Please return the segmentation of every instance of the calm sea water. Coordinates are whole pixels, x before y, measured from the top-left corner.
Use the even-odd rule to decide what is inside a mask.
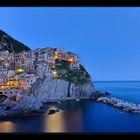
[[[140,114],[131,114],[112,107],[101,103],[99,103],[92,101],[87,100],[85,101],[83,100],[79,102],[73,101],[67,101],[60,104],[56,103],[52,103],[47,105],[46,113],[38,115],[38,116],[23,118],[17,118],[6,120],[0,121],[0,132],[140,132]],[[110,97],[115,97],[123,99],[129,101],[137,103],[140,103],[140,82],[94,82],[95,87],[100,90],[107,91],[111,93]],[[47,115],[47,109],[52,108],[50,107],[55,107],[60,109],[60,112],[51,115]]]

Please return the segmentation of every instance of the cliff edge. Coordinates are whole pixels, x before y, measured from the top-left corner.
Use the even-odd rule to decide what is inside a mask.
[[[32,90],[33,97],[37,98],[42,102],[53,101],[57,100],[56,101],[68,99],[86,98],[90,98],[95,92],[95,89],[92,82],[85,83],[81,85],[79,84],[72,83],[64,80],[59,79],[55,79],[45,78],[44,79],[40,79],[33,85]]]

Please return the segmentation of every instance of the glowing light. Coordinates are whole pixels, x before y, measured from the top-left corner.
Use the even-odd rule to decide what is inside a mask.
[[[5,63],[5,66],[8,66],[8,63]]]
[[[24,72],[24,69],[23,68],[19,68],[18,67],[17,72]]]
[[[53,71],[53,74],[56,75],[58,73],[55,71]]]
[[[74,62],[74,59],[73,58],[69,58],[68,62],[69,61],[70,62]]]
[[[54,59],[58,59],[59,58],[58,55],[54,55]]]

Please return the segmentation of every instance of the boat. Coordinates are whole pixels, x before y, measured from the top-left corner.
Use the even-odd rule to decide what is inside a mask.
[[[81,100],[80,99],[76,99],[77,102]]]
[[[49,109],[48,111],[48,115],[55,114],[53,113],[59,112],[59,110],[54,108],[53,109]]]

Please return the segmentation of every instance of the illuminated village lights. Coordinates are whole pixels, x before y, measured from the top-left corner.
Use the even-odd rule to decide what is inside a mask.
[[[74,62],[74,58],[68,58],[69,63],[70,62]]]
[[[24,69],[22,68],[17,68],[16,71],[20,73],[24,72]]]
[[[12,79],[14,80],[9,80],[7,83],[7,87],[10,88],[17,88],[19,85],[19,80]]]
[[[56,75],[58,73],[55,71],[53,71],[53,74]]]
[[[73,62],[74,61],[73,58],[70,58],[70,62]]]
[[[53,76],[56,77],[57,77],[57,71],[53,71]]]
[[[73,69],[78,69],[80,64],[79,57],[75,54],[68,52],[66,52],[62,49],[51,48],[47,49],[47,47],[44,52],[44,49],[38,48],[40,49],[30,52],[31,51],[27,52],[25,51],[21,53],[15,53],[17,54],[11,53],[10,52],[7,56],[7,52],[3,51],[1,52],[0,50],[0,76],[2,76],[2,78],[0,78],[0,89],[4,89],[9,88],[7,89],[13,88],[11,89],[16,88],[23,89],[25,90],[31,87],[33,83],[37,80],[38,77],[41,77],[42,75],[41,73],[45,73],[43,76],[45,75],[47,77],[59,77],[59,73],[57,72],[55,68],[56,60],[60,60],[60,62],[63,60],[69,62],[70,68]],[[44,66],[42,65],[47,65],[47,67],[45,69]],[[26,78],[27,75],[28,74],[31,76],[27,77]],[[12,69],[13,73],[10,72]],[[32,76],[29,74],[33,74],[33,76]],[[4,74],[4,78],[3,76]]]
[[[55,61],[57,59],[59,59],[59,55],[58,52],[54,52],[54,57]]]
[[[0,86],[0,89],[4,89],[4,86]]]
[[[7,67],[10,65],[6,62],[5,65]]]
[[[55,61],[57,59],[59,59],[59,58],[58,54],[55,54],[54,57]]]

